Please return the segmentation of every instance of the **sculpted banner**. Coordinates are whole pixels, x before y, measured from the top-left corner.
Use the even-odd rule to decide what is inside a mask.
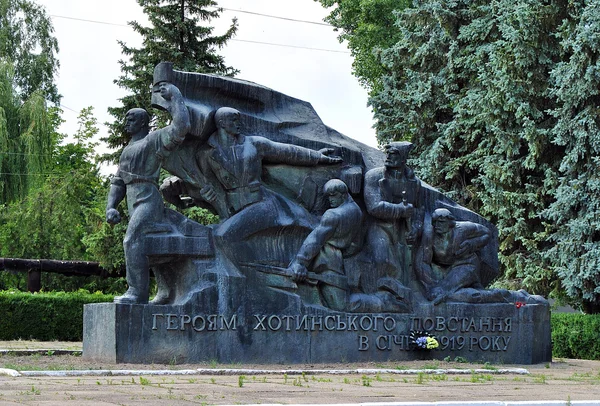
[[[123,152],[109,195],[106,216],[109,223],[121,221],[117,206],[126,197],[131,221],[124,242],[129,290],[115,299],[115,304],[147,307],[135,322],[145,325],[141,340],[166,340],[170,333],[183,334],[195,343],[211,331],[234,337],[239,348],[258,337],[264,343],[268,335],[296,343],[309,333],[333,344],[339,335],[358,355],[374,348],[393,358],[400,352],[417,354],[420,347],[433,357],[448,351],[507,352],[515,326],[527,321],[512,314],[524,305],[537,314],[535,323],[547,323],[549,313],[547,300],[524,292],[486,288],[499,273],[497,229],[482,217],[460,206],[418,178],[407,163],[413,145],[409,142],[392,142],[379,151],[355,141],[324,125],[309,104],[255,84],[235,79],[173,70],[168,62],[156,66],[152,99],[156,107],[170,112],[173,121],[166,127],[150,132],[147,112],[136,108],[127,113],[126,128],[133,138]],[[220,223],[204,227],[165,205],[165,201],[179,208],[199,206],[218,214]],[[549,326],[527,326],[542,332],[546,341],[529,362],[549,360]],[[148,281],[151,270],[159,284],[157,296],[149,303]],[[240,359],[251,359],[256,349],[224,351]],[[86,329],[98,340],[91,317],[92,305],[86,308]],[[158,185],[161,167],[172,175]],[[361,325],[379,321],[379,331]],[[327,360],[341,356],[322,352]],[[296,327],[317,323],[318,329]],[[355,330],[339,327],[358,323]],[[219,322],[227,328],[212,330]],[[302,363],[294,354],[287,358]]]

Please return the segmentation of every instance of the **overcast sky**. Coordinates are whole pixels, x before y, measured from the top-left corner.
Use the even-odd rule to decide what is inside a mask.
[[[299,99],[310,102],[325,124],[368,145],[376,146],[371,110],[366,106],[367,94],[351,73],[352,59],[345,45],[338,42],[337,35],[330,26],[290,21],[234,11],[239,10],[319,23],[328,13],[320,4],[312,0],[217,0],[220,6],[226,8],[219,19],[212,22],[216,34],[222,34],[236,16],[240,27],[235,39],[220,51],[227,64],[240,70],[239,78],[255,82]],[[59,57],[61,65],[58,80],[66,122],[61,130],[71,135],[77,128],[76,119],[79,111],[86,106],[93,106],[99,122],[111,121],[106,107],[118,105],[118,98],[126,94],[112,82],[120,73],[118,60],[122,58],[117,40],[122,40],[129,45],[138,46],[142,39],[125,23],[132,20],[147,21],[136,0],[35,0],[45,7],[53,22],[60,49]],[[266,42],[285,46],[259,44],[245,41]],[[74,20],[69,18],[98,21],[106,24]],[[303,49],[302,47],[323,49],[328,51]],[[100,127],[101,133],[106,134],[105,126]]]

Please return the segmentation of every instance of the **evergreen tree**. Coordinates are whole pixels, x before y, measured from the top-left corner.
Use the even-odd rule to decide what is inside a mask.
[[[543,214],[554,225],[550,240],[553,246],[547,253],[548,260],[555,267],[569,295],[574,301],[581,302],[586,311],[600,313],[600,177],[599,173],[600,151],[600,0],[570,2],[568,11],[572,18],[565,21],[558,32],[562,39],[561,48],[563,52],[561,60],[551,73],[552,93],[558,103],[552,113],[558,121],[552,130],[553,142],[566,150],[560,161],[560,172],[555,174],[557,185],[555,192],[556,199]]]
[[[144,12],[148,16],[151,26],[146,28],[136,21],[128,23],[142,36],[143,42],[141,48],[133,48],[120,41],[122,52],[129,60],[120,60],[122,75],[114,82],[131,93],[123,98],[119,107],[109,108],[109,112],[116,120],[110,124],[110,135],[105,140],[111,148],[117,149],[113,154],[107,155],[102,159],[117,162],[121,149],[129,140],[124,132],[123,121],[125,113],[131,108],[140,107],[152,114],[150,86],[152,83],[154,67],[162,61],[173,62],[175,69],[186,71],[224,75],[234,75],[238,71],[226,65],[223,58],[216,53],[216,49],[224,46],[237,30],[237,23],[234,18],[231,26],[223,35],[214,36],[212,27],[199,25],[203,22],[208,22],[220,16],[221,9],[208,10],[209,7],[214,7],[218,4],[211,0],[137,0]]]
[[[557,159],[562,153],[562,147],[551,144],[550,133],[556,120],[548,112],[554,105],[548,86],[550,73],[560,56],[558,39],[553,35],[566,17],[564,4],[560,1],[525,0],[518,2],[507,0],[422,0],[400,14],[397,23],[401,39],[382,54],[382,61],[390,74],[384,78],[382,91],[370,100],[375,112],[379,141],[383,143],[395,139],[411,139],[416,145],[413,163],[423,180],[445,191],[460,203],[485,216],[499,227],[500,257],[505,279],[515,281],[514,287],[525,287],[536,293],[546,294],[559,287],[555,276],[540,253],[547,247],[546,233],[551,226],[543,222],[540,215],[553,199]]]

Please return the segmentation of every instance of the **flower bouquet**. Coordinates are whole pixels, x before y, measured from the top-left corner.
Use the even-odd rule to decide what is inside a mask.
[[[429,333],[425,331],[411,331],[410,336],[410,342],[414,345],[416,349],[425,350],[432,350],[439,347],[439,343],[435,337]]]

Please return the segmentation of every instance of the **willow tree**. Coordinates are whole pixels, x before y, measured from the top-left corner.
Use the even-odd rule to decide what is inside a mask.
[[[59,49],[57,41],[53,34],[54,30],[50,18],[43,7],[30,0],[0,0],[0,61],[11,63],[14,68],[13,81],[17,93],[23,102],[38,91],[51,102],[58,103],[60,99],[54,79],[58,69],[59,63],[56,55]]]
[[[237,23],[234,19],[228,30],[221,35],[213,35],[213,26],[201,25],[219,17],[222,10],[214,7],[218,4],[211,0],[137,0],[150,21],[150,26],[146,27],[135,21],[128,23],[142,38],[142,46],[137,49],[119,41],[123,54],[128,58],[120,61],[122,75],[114,81],[119,86],[130,93],[121,99],[121,106],[108,109],[115,121],[109,124],[110,134],[105,140],[111,148],[118,149],[114,154],[105,156],[104,159],[115,161],[119,158],[121,148],[129,141],[128,136],[124,133],[123,120],[125,114],[129,109],[137,107],[144,108],[150,113],[154,113],[151,109],[150,84],[152,83],[154,66],[163,61],[168,61],[174,64],[175,69],[193,72],[227,75],[233,75],[238,71],[226,65],[224,59],[216,51],[227,43],[237,30]]]
[[[49,17],[41,6],[29,0],[0,0],[0,204],[22,198],[29,187],[39,184],[46,172],[50,170],[51,156],[54,148],[60,139],[55,130],[59,123],[58,112],[47,107],[46,100],[58,103],[60,98],[55,85],[54,80],[59,64],[56,55],[58,48],[57,40],[53,35],[53,27]]]
[[[0,63],[0,204],[16,200],[24,196],[28,189],[33,186],[39,185],[45,175],[50,169],[52,154],[54,148],[61,139],[56,130],[60,120],[57,109],[48,109],[43,91],[37,90],[22,102],[14,86],[14,67],[7,63]]]

